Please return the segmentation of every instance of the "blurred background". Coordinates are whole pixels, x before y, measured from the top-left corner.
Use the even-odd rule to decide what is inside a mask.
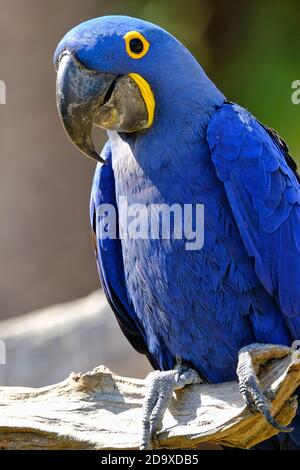
[[[263,122],[276,129],[288,141],[293,157],[300,158],[300,107],[291,103],[291,83],[300,78],[299,56],[300,48],[300,0],[250,0],[246,2],[214,0],[143,0],[50,0],[44,3],[37,0],[0,0],[0,79],[7,83],[7,104],[0,107],[0,338],[7,342],[7,366],[0,365],[0,383],[10,385],[44,385],[51,380],[61,380],[71,368],[78,370],[104,363],[118,373],[144,376],[149,367],[144,359],[130,349],[120,332],[101,293],[97,292],[84,300],[50,309],[45,307],[78,299],[99,288],[89,228],[88,207],[94,164],[81,156],[68,140],[58,118],[55,101],[55,73],[52,64],[53,53],[59,40],[73,26],[89,18],[109,14],[122,14],[140,17],[157,23],[178,37],[193,53],[228,99],[244,105]],[[106,135],[99,134],[99,146],[103,144]],[[45,309],[36,313],[24,315],[35,310]]]

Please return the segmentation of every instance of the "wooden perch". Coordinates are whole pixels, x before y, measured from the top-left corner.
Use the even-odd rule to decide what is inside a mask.
[[[5,449],[137,449],[141,428],[141,412],[145,391],[144,381],[120,377],[113,374],[106,368],[101,366],[85,374],[71,374],[69,378],[59,384],[37,389],[6,387],[0,387],[0,448]],[[177,392],[164,418],[160,439],[161,446],[165,448],[195,448],[201,441],[243,448],[247,448],[277,433],[259,414],[252,414],[244,405],[240,396],[237,381],[216,385],[194,385]],[[259,383],[272,401],[272,413],[281,424],[289,424],[295,414],[297,407],[297,399],[291,396],[300,383],[300,363],[295,354],[279,360],[273,360],[262,369]]]

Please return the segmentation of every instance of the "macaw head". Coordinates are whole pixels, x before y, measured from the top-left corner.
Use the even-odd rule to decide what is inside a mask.
[[[57,72],[57,103],[60,116],[66,131],[73,143],[86,155],[98,161],[102,161],[93,144],[92,135],[93,124],[108,130],[139,135],[160,124],[163,119],[173,122],[183,109],[189,114],[189,107],[196,101],[195,96],[199,97],[199,103],[214,102],[216,95],[221,94],[207,77],[198,63],[183,45],[170,34],[158,26],[138,19],[121,16],[108,16],[90,20],[81,24],[70,31],[60,42],[55,52],[54,61]]]

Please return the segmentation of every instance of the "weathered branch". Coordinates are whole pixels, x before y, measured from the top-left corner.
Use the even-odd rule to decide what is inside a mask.
[[[106,368],[101,366],[85,374],[71,374],[69,378],[59,384],[37,389],[6,387],[0,387],[0,448],[7,449],[137,449],[141,427],[141,409],[145,391],[144,381],[115,376]],[[165,448],[193,448],[202,442],[208,442],[247,448],[275,434],[275,430],[267,424],[260,415],[253,414],[244,406],[239,393],[237,381],[216,385],[195,385],[178,392],[164,418],[163,429],[160,435],[160,444]],[[278,421],[284,424],[290,423],[296,411],[297,399],[291,396],[300,383],[300,363],[295,354],[284,359],[271,361],[261,372],[260,382],[264,390],[272,401],[272,411]]]

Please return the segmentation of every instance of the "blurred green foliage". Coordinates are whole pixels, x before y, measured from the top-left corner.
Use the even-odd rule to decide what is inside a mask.
[[[236,0],[189,0],[185,1],[179,0],[116,0],[106,5],[107,13],[136,16],[157,23],[172,33],[191,50],[209,75],[230,100],[237,102],[250,110],[263,122],[276,129],[288,141],[293,155],[300,162],[300,106],[293,105],[291,99],[292,92],[291,85],[294,80],[300,80],[300,0],[250,0],[243,2]]]

